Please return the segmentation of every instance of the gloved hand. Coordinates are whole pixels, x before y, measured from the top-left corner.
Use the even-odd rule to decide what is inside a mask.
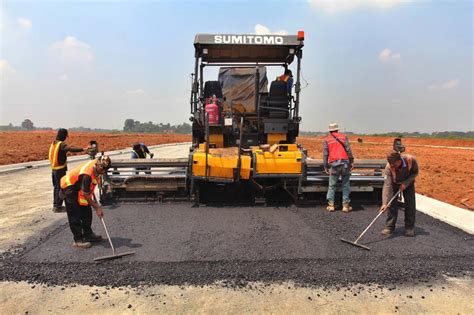
[[[150,158],[152,159],[154,157],[154,153],[150,153]]]

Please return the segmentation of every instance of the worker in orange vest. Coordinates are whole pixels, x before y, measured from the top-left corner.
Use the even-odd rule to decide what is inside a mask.
[[[328,204],[327,209],[330,212],[335,211],[335,200],[336,184],[341,176],[342,180],[343,206],[342,211],[347,213],[352,211],[352,207],[350,205],[350,177],[354,159],[352,153],[348,138],[345,134],[339,133],[339,127],[337,123],[331,123],[329,126],[329,135],[324,138],[323,143],[323,156],[324,170],[329,176],[329,182],[327,196],[327,200]]]
[[[67,152],[81,152],[86,150],[89,148],[78,148],[67,145],[65,141],[68,137],[68,130],[63,128],[59,128],[57,134],[56,139],[52,142],[49,148],[48,157],[52,170],[53,196],[53,206],[52,211],[57,213],[66,211],[63,205],[63,200],[59,197],[60,187],[60,181],[63,176],[65,176],[67,169]]]
[[[392,151],[387,156],[387,164],[384,171],[384,182],[382,196],[382,204],[380,211],[386,212],[388,210],[387,218],[385,224],[382,234],[386,235],[390,235],[394,232],[398,214],[398,203],[393,201],[389,208],[386,204],[399,189],[402,191],[404,201],[405,231],[405,236],[411,237],[415,236],[416,199],[415,196],[415,179],[418,175],[419,169],[416,158],[410,155],[401,155],[400,152]]]
[[[291,96],[291,92],[293,85],[293,79],[292,72],[290,69],[286,69],[284,73],[276,78],[277,81],[282,81],[287,83],[287,92],[289,96]]]
[[[73,247],[88,248],[92,246],[91,242],[97,242],[102,240],[102,236],[94,234],[91,228],[92,220],[92,207],[94,208],[98,217],[102,217],[104,214],[102,209],[95,198],[94,191],[96,187],[101,181],[101,176],[110,167],[111,161],[108,156],[104,155],[97,159],[91,160],[75,168],[61,179],[61,194],[65,201],[69,225],[74,238]]]

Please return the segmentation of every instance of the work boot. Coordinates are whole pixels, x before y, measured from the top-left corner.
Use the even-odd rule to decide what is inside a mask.
[[[405,228],[405,232],[404,235],[408,237],[414,237],[415,235],[415,233],[414,228]]]
[[[54,213],[59,213],[66,212],[66,210],[64,206],[60,206],[58,207],[53,207],[52,210]]]
[[[386,227],[382,230],[381,234],[388,236],[393,234],[393,229]]]
[[[74,241],[73,246],[73,247],[82,248],[89,248],[93,245],[89,242],[85,242],[87,241],[79,240],[81,241]]]
[[[343,203],[343,205],[342,212],[343,212],[347,213],[352,211],[352,208],[349,203]]]
[[[335,207],[334,202],[328,202],[327,211],[332,212],[336,211],[335,210]]]
[[[100,235],[96,235],[96,234],[92,232],[90,235],[86,235],[84,238],[85,241],[88,242],[99,242],[103,240],[102,236]]]

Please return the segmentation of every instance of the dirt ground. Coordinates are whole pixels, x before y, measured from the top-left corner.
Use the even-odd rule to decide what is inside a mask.
[[[429,197],[437,199],[453,205],[467,209],[467,205],[474,207],[474,151],[468,148],[474,148],[474,141],[470,140],[448,139],[410,139],[403,140],[407,153],[416,157],[420,167],[420,174],[416,181],[417,192]],[[350,138],[355,159],[384,159],[387,153],[391,150],[393,139],[378,137],[362,137],[363,143],[357,143],[357,136]],[[301,137],[297,140],[308,150],[309,157],[322,159],[322,137]],[[426,147],[427,145],[457,147],[465,147],[465,149]]]
[[[28,132],[17,131],[13,132],[0,132],[0,165],[26,162],[44,160],[48,158],[48,149],[51,142],[55,139],[56,131],[34,131]],[[142,142],[148,145],[154,145],[170,143],[187,142],[191,141],[191,135],[173,134],[139,134],[107,133],[77,132],[70,132],[69,138],[67,139],[67,143],[76,147],[87,147],[90,140],[94,140],[98,142],[101,151],[109,151],[131,147],[134,142]]]
[[[474,307],[470,298],[474,293],[472,279],[447,279],[443,283],[394,288],[379,288],[375,285],[369,286],[364,285],[337,291],[330,291],[325,288],[306,288],[296,287],[291,283],[265,285],[260,283],[253,283],[247,288],[238,290],[230,289],[217,285],[199,287],[193,286],[155,286],[138,288],[122,287],[118,288],[94,287],[75,285],[49,287],[39,284],[31,284],[24,282],[0,282],[0,303],[5,314],[33,314],[68,313],[79,314],[83,313],[104,314],[169,314],[253,314],[257,313],[272,314],[410,314],[434,313],[439,314],[473,314]],[[354,294],[356,290],[361,293]]]
[[[474,144],[474,140],[454,139],[404,138],[403,142],[407,148],[407,152],[417,157],[421,168],[420,175],[417,181],[417,192],[462,208],[474,207]],[[55,137],[56,131],[35,131],[31,132],[0,132],[0,165],[47,159],[47,149],[50,143]],[[188,142],[192,139],[190,135],[167,134],[139,134],[71,132],[68,144],[85,148],[90,140],[98,140],[101,150],[107,151],[129,147],[135,142],[139,141],[151,145],[180,142]],[[356,159],[383,159],[392,146],[393,138],[372,136],[352,136],[351,141],[354,154]],[[322,137],[299,137],[298,142],[308,149],[310,157],[317,158],[322,158]],[[363,138],[362,144],[357,142],[357,138]],[[440,148],[436,146],[444,146],[450,148]]]

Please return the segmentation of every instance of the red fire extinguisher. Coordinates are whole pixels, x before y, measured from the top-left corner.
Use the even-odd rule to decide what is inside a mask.
[[[217,104],[217,98],[214,96],[209,104],[207,104],[205,108],[205,112],[208,114],[209,120],[209,125],[218,125],[219,123],[219,108]]]

